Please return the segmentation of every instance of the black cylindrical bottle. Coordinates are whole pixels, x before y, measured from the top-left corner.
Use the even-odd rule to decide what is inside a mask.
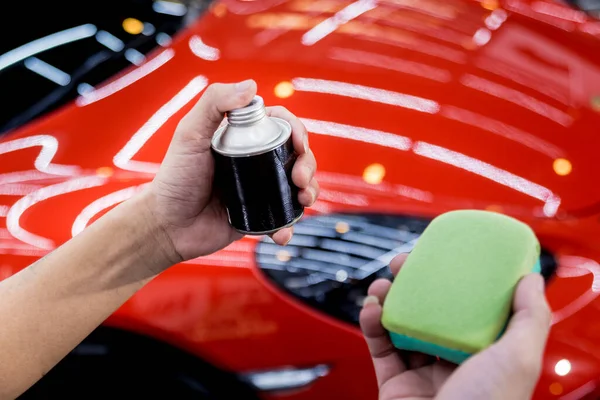
[[[293,184],[291,175],[293,166],[297,156],[293,148],[290,124],[285,120],[267,116],[263,100],[260,96],[256,96],[248,106],[227,112],[227,124],[218,129],[212,140],[211,146],[215,161],[215,184],[228,213],[230,225],[243,234],[268,234],[292,225],[302,217],[304,209],[298,202],[298,188]]]

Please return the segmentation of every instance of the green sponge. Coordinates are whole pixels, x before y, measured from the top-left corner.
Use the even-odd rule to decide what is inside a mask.
[[[450,212],[435,218],[425,230],[394,281],[383,306],[382,324],[389,332],[394,346],[404,350],[417,351],[439,357],[458,364],[473,354],[492,344],[503,332],[510,314],[514,290],[520,278],[533,271],[539,272],[540,245],[534,233],[527,225],[507,216],[490,212],[470,210]]]

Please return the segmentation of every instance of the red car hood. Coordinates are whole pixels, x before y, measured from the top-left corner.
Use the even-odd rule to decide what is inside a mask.
[[[205,16],[178,36],[170,47],[158,49],[142,67],[129,70],[73,103],[4,137],[0,143],[0,216],[6,217],[6,228],[0,231],[0,274],[6,277],[77,233],[111,206],[131,196],[155,174],[179,119],[188,111],[207,84],[254,78],[267,104],[282,104],[304,120],[310,132],[311,145],[318,160],[323,193],[313,212],[366,210],[430,216],[454,208],[485,208],[506,212],[532,224],[544,244],[559,257],[561,275],[550,285],[548,295],[555,311],[556,343],[548,352],[559,355],[578,325],[575,313],[597,315],[592,301],[597,295],[591,284],[599,269],[600,247],[591,238],[600,233],[596,220],[600,189],[592,180],[600,173],[595,154],[600,146],[600,26],[574,11],[547,2],[507,2],[502,9],[494,2],[397,1],[388,3],[294,0],[289,2],[230,0],[215,4]],[[195,263],[253,267],[252,240],[246,239],[232,248]],[[568,350],[591,366],[569,385],[573,388],[600,371],[600,351]],[[582,341],[599,339],[592,328],[577,333]],[[151,288],[169,284],[165,277],[136,298],[159,293]],[[229,360],[232,369],[250,368],[240,359]],[[153,322],[163,329],[179,329],[160,318]],[[206,275],[219,274],[218,269],[207,268]]]

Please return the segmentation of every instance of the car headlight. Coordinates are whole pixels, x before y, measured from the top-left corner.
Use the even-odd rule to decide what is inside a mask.
[[[392,278],[388,266],[392,258],[401,253],[410,251],[430,221],[422,218],[393,215],[369,214],[330,214],[304,218],[294,226],[294,238],[284,247],[275,244],[268,238],[264,238],[257,247],[256,253],[258,265],[267,277],[278,286],[309,305],[337,318],[353,324],[358,324],[358,316],[369,285],[376,279],[381,277]],[[554,257],[544,249],[541,256],[542,274],[547,278],[552,276],[556,268]]]

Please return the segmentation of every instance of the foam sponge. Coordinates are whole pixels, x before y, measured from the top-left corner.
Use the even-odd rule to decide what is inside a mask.
[[[389,331],[392,342],[398,348],[433,355],[455,363],[461,363],[471,355],[489,346],[502,334],[510,314],[514,291],[521,277],[533,271],[539,272],[540,245],[533,231],[525,224],[507,216],[490,212],[470,210],[462,210],[442,214],[431,222],[417,242],[394,281],[383,306],[382,324]]]

